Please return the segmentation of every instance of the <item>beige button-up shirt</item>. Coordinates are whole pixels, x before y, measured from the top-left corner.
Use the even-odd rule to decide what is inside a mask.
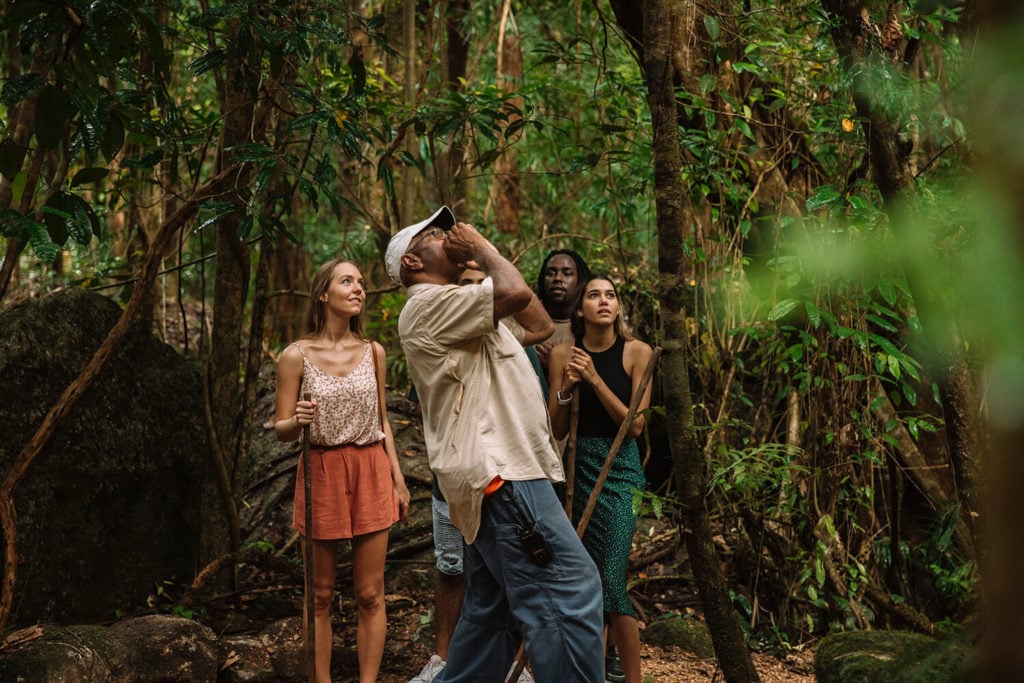
[[[451,519],[469,544],[475,540],[480,524],[480,510],[486,486],[497,476],[509,481],[547,478],[553,482],[564,481],[563,469],[552,436],[545,403],[538,399],[536,376],[520,342],[506,326],[493,323],[493,288],[490,282],[475,286],[419,284],[408,288],[408,299],[399,318],[398,329],[407,364],[421,404],[429,462],[449,506]]]

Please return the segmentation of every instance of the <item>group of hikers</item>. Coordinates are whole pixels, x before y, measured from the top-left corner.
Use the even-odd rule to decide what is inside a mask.
[[[397,322],[400,341],[421,413],[429,465],[434,479],[432,500],[437,581],[435,597],[435,653],[411,683],[502,682],[516,669],[522,644],[528,664],[518,681],[640,682],[639,627],[627,590],[627,564],[636,524],[632,498],[645,484],[636,438],[642,430],[651,390],[642,378],[654,351],[627,332],[615,284],[607,275],[591,273],[582,257],[571,250],[554,250],[545,257],[534,291],[513,264],[470,224],[459,222],[447,206],[394,234],[385,252],[388,276],[407,289],[407,300]],[[357,649],[360,683],[377,680],[385,643],[384,571],[389,528],[408,514],[409,497],[385,409],[385,350],[363,334],[365,283],[356,263],[336,258],[320,267],[312,284],[306,335],[283,350],[278,365],[275,430],[279,440],[297,440],[307,426],[309,473],[300,461],[296,480],[293,524],[302,538],[311,576],[316,682],[330,682],[331,618],[338,540],[351,542],[354,596],[358,608]],[[594,488],[600,491],[581,540],[575,527]],[[626,435],[600,488],[602,468],[627,417]],[[566,506],[564,445],[572,444],[571,506]],[[312,528],[306,530],[306,483],[311,490]],[[632,396],[643,387],[637,410],[630,414]]]

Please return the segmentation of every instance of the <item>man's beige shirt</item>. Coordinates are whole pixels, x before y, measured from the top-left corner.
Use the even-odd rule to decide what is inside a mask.
[[[408,299],[399,318],[398,329],[407,364],[421,404],[429,464],[449,505],[451,519],[469,544],[475,540],[480,524],[480,509],[486,487],[497,475],[510,481],[546,478],[554,482],[564,481],[563,469],[552,438],[549,418],[544,401],[538,401],[536,375],[519,341],[506,326],[493,324],[493,286],[487,281],[477,286],[417,284],[408,289]]]

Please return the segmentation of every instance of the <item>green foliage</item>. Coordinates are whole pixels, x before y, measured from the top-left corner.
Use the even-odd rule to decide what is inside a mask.
[[[477,2],[460,26],[472,46],[469,72],[458,90],[445,83],[438,56],[446,45],[436,17],[420,16],[416,100],[407,103],[388,39],[395,36],[394,16],[360,17],[327,3],[236,2],[206,7],[180,2],[165,19],[139,0],[60,5],[19,0],[0,24],[19,44],[23,65],[0,86],[0,173],[12,192],[0,212],[0,235],[32,245],[24,271],[38,277],[64,248],[75,257],[65,279],[94,285],[134,277],[139,249],[109,227],[165,196],[184,200],[226,163],[241,162],[254,171],[240,203],[217,197],[206,202],[181,236],[183,295],[206,298],[212,286],[213,230],[233,222],[246,250],[268,234],[274,249],[297,244],[305,267],[342,253],[362,264],[372,288],[365,317],[368,334],[388,347],[388,378],[401,390],[408,375],[395,328],[405,296],[384,280],[379,264],[385,237],[404,221],[401,188],[412,177],[419,209],[454,197],[458,216],[474,222],[532,280],[550,248],[576,248],[594,268],[616,276],[632,327],[648,342],[661,339],[650,125],[643,75],[627,45],[599,15],[554,2],[517,8],[511,29],[523,50],[523,80],[496,80],[495,6]],[[959,102],[967,83],[956,8],[920,3],[897,16],[905,37],[927,47],[913,70],[896,63],[859,65],[877,89],[879,107],[911,142],[918,187],[907,213],[885,203],[872,182],[862,114],[851,94],[856,69],[839,59],[830,33],[834,19],[815,4],[756,3],[701,17],[692,47],[702,59],[677,89],[684,180],[697,224],[680,226],[688,286],[687,319],[696,419],[706,439],[709,505],[741,552],[763,526],[787,541],[775,561],[784,579],[736,570],[733,598],[754,644],[785,647],[801,634],[855,626],[864,585],[886,581],[874,567],[904,561],[922,569],[908,592],[936,593],[939,612],[955,613],[973,598],[977,568],[952,550],[948,522],[937,522],[926,539],[893,550],[880,540],[893,512],[887,497],[899,445],[892,432],[903,427],[921,448],[935,451],[943,421],[929,339],[911,290],[933,293],[940,310],[957,310],[961,347],[995,320],[1008,320],[999,335],[1010,349],[1020,336],[1013,279],[991,280],[1013,258],[973,227],[1011,212],[1000,203],[986,204],[982,191],[962,183],[970,139]],[[265,136],[223,149],[219,141],[234,98],[247,90],[259,102],[273,102]],[[494,230],[493,188],[514,155],[520,214],[511,233]],[[831,559],[846,589],[833,586],[825,570],[826,545],[814,534],[819,521],[850,553]],[[634,508],[657,515],[675,512],[675,498],[637,492]],[[32,105],[32,137],[16,141],[7,121]],[[368,48],[352,50],[356,29],[370,37]],[[448,154],[468,160],[453,178]],[[28,69],[34,55],[49,65],[42,74]]]
[[[811,474],[810,469],[799,462],[801,454],[798,449],[777,443],[769,443],[742,449],[731,449],[716,461],[716,468],[710,477],[709,486],[744,503],[754,503],[768,497],[771,493],[791,488],[793,484]],[[796,501],[785,501],[787,506],[794,506]]]
[[[161,581],[156,587],[154,593],[149,599],[150,607],[155,608],[164,613],[191,620],[197,617],[201,611],[184,606],[178,600],[175,594],[184,594],[187,586],[178,584],[173,579]]]

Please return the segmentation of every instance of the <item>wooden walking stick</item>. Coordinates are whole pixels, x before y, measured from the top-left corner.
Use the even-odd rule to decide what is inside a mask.
[[[309,683],[314,683],[316,676],[316,656],[315,613],[313,575],[313,532],[312,497],[312,479],[310,465],[310,424],[302,426],[302,459],[305,501],[305,529],[304,560],[305,566],[304,579],[305,605],[306,617],[305,621],[306,629],[307,676]],[[310,401],[312,397],[310,393],[306,391],[303,395],[303,400]]]
[[[601,490],[607,478],[618,451],[632,422],[656,366],[657,361],[662,351],[662,347],[655,347],[637,388],[632,397],[630,405],[606,458],[576,529],[578,537],[582,538],[591,517]],[[512,683],[516,681],[525,667],[525,644],[523,642],[505,679],[505,683]],[[578,421],[578,391],[574,390],[570,429],[570,447],[574,465],[576,429]],[[567,473],[567,501],[571,500],[571,490]],[[571,518],[571,502],[567,502],[566,509]]]
[[[575,461],[577,442],[577,434],[579,414],[579,393],[578,388],[574,387],[571,399],[571,407],[567,449],[566,476],[566,491],[564,508],[567,516],[572,520],[572,508],[575,473]]]

